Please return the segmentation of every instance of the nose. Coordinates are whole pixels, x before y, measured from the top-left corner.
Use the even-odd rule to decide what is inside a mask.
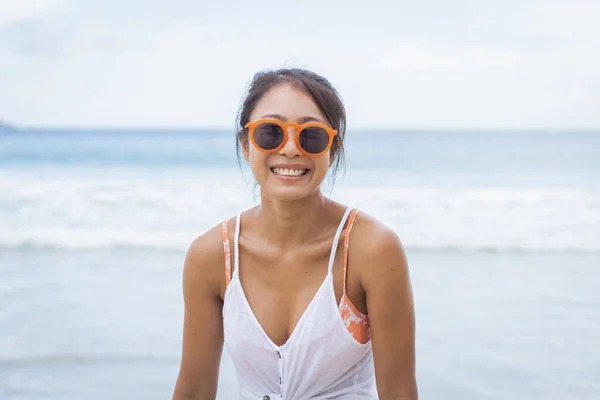
[[[277,152],[281,155],[284,155],[290,158],[297,156],[302,154],[300,150],[298,149],[295,138],[297,133],[297,128],[288,128],[287,134],[287,140],[283,147]]]

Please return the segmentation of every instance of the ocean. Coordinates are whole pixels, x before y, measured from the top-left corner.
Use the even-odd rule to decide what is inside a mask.
[[[405,245],[411,271],[417,319],[417,375],[421,399],[500,400],[589,400],[600,397],[600,131],[372,131],[351,129],[346,136],[347,169],[323,187],[328,196],[373,215],[395,229]],[[0,133],[0,400],[170,399],[179,368],[183,312],[181,274],[185,251],[192,240],[211,227],[258,202],[249,169],[236,161],[234,133],[224,130],[125,130],[39,129]],[[236,372],[225,350],[221,368],[218,399],[236,399]]]

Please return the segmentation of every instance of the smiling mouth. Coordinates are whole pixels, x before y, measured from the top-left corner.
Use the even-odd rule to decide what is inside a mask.
[[[309,171],[309,169],[297,169],[277,168],[271,168],[271,171],[276,174],[279,175],[285,176],[298,177],[306,175]]]

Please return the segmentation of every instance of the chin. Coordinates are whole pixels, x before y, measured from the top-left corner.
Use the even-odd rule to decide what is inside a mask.
[[[260,194],[263,198],[265,197],[272,201],[293,202],[300,201],[313,196],[319,192],[319,187],[315,187],[306,185],[270,185],[261,186]]]
[[[267,197],[271,200],[286,202],[290,202],[299,201],[311,196],[315,191],[308,188],[296,187],[272,187],[270,188],[265,188],[265,190],[261,190],[261,195]]]

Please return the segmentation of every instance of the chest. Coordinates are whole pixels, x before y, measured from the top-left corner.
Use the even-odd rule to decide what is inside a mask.
[[[339,303],[343,290],[343,243],[339,243],[332,258],[332,241],[324,241],[281,252],[270,250],[264,246],[254,246],[250,243],[240,239],[239,277],[243,292],[256,319],[267,336],[277,345],[283,345],[292,335],[302,317],[313,302],[317,293],[326,290],[334,290],[336,304]],[[330,267],[332,272],[332,279],[326,279]],[[334,287],[323,287],[328,284]]]

